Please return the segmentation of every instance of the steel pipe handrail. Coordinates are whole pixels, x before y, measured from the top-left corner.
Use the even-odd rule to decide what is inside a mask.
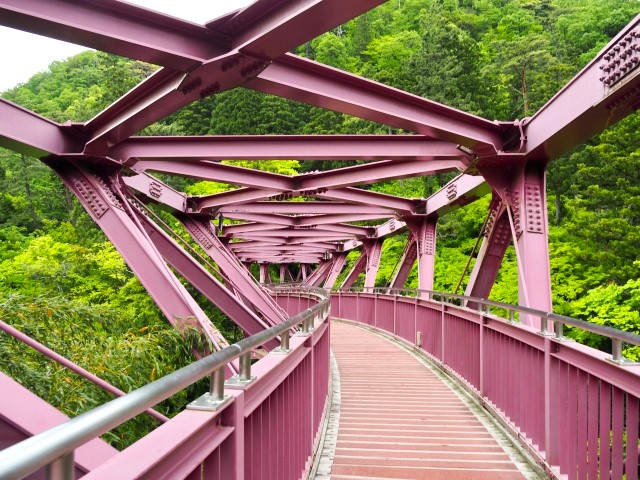
[[[552,321],[564,325],[568,325],[586,331],[610,338],[617,341],[640,346],[640,335],[620,330],[609,326],[596,324],[551,312],[546,312],[523,306],[514,305],[487,299],[457,294],[426,290],[399,288],[376,287],[361,289],[357,288],[341,289],[336,291],[351,293],[384,293],[392,295],[418,297],[424,295],[427,299],[454,306],[469,309],[466,305],[473,303],[477,304],[479,308],[470,310],[488,314],[490,307],[495,307],[509,312],[509,321],[514,321],[513,312],[539,317],[543,326],[540,333],[546,333],[547,331],[544,325],[544,320]],[[449,299],[462,300],[461,305],[452,304]],[[394,292],[410,292],[415,295],[404,295]],[[562,337],[561,332],[556,331],[556,336]],[[433,298],[438,296],[440,300]]]
[[[326,290],[322,301],[275,326],[240,341],[127,394],[113,400],[46,431],[0,451],[0,478],[22,478],[59,459],[67,459],[76,448],[116,427],[217,370],[234,360],[319,314],[326,315],[329,310],[329,297]]]

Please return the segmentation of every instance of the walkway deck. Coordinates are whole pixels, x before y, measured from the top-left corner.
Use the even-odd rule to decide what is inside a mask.
[[[317,479],[347,480],[364,479],[490,479],[494,480],[531,478],[522,474],[514,462],[483,424],[461,399],[416,357],[399,346],[376,334],[355,326],[333,322],[331,344],[338,368],[340,387],[339,410],[334,404],[332,424],[338,424],[337,432],[330,426]]]

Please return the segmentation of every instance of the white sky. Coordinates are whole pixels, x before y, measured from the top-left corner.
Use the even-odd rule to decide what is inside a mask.
[[[20,83],[25,83],[33,74],[46,70],[53,61],[65,59],[87,49],[79,46],[0,26],[0,93]],[[194,22],[203,24],[228,12],[250,4],[254,0],[208,0],[127,0],[128,2],[152,9]]]

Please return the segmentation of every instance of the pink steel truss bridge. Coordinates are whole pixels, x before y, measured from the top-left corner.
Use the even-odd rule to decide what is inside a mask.
[[[247,478],[297,478],[306,471],[328,394],[328,300],[314,290],[275,295],[268,287],[268,264],[280,265],[280,281],[296,280],[304,287],[334,288],[350,251],[360,250],[360,257],[339,287],[348,288],[364,273],[364,293],[336,295],[330,300],[336,317],[367,323],[416,345],[437,360],[505,418],[549,472],[577,478],[608,478],[637,478],[639,369],[612,364],[586,348],[563,344],[561,331],[551,340],[549,323],[574,325],[571,320],[552,317],[545,174],[549,162],[637,110],[640,104],[640,16],[631,22],[604,50],[532,117],[514,121],[490,121],[294,55],[290,50],[378,5],[383,0],[262,0],[201,26],[115,0],[0,0],[0,24],[159,65],[160,69],[88,122],[59,124],[0,98],[0,146],[41,159],[54,170],[121,254],[172,325],[194,321],[220,352],[197,372],[212,375],[212,388],[204,402],[216,404],[217,412],[205,418],[186,412],[144,445],[168,444],[166,456],[159,455],[131,477],[161,478],[162,467],[167,478],[198,478],[204,464],[222,478],[242,478],[268,439],[255,425],[277,415],[284,446],[301,446],[286,459],[291,470],[247,474]],[[136,136],[138,132],[189,104],[237,86],[279,96],[412,132],[401,135],[243,136],[161,137]],[[479,252],[464,297],[432,295],[438,218],[487,194],[492,196]],[[519,289],[518,325],[494,318],[486,301],[510,243],[516,247]],[[374,290],[384,239],[408,231],[407,245],[390,288],[402,288],[413,263],[418,262],[420,293],[405,298]],[[327,171],[288,176],[222,164],[222,160],[284,159],[319,161],[361,160],[366,163]],[[382,181],[443,173],[459,172],[451,182],[428,198],[409,199],[374,192],[359,187]],[[247,345],[231,347],[176,276],[183,277],[245,332]],[[234,184],[234,190],[206,196],[188,196],[161,181],[167,174]],[[196,254],[147,207],[158,203],[173,214],[208,257]],[[78,454],[75,469],[89,473],[114,452],[95,441]],[[268,351],[293,352],[276,360],[269,354],[255,365],[264,376],[251,388],[251,369],[246,354],[261,344]],[[45,458],[54,479],[75,466],[67,454],[79,445]],[[248,388],[224,395],[222,368]],[[637,343],[638,338],[606,332],[614,341],[614,360],[621,364],[620,342]],[[530,384],[518,371],[499,372],[500,363],[513,363],[509,355],[536,380]],[[291,418],[273,406],[280,400],[299,417]],[[246,266],[260,263],[260,282],[254,279]],[[312,391],[307,410],[293,407]],[[301,334],[289,345],[289,331],[298,324]],[[398,314],[413,318],[411,326],[397,324]],[[554,422],[568,404],[569,420]],[[131,466],[139,455],[122,452]],[[154,404],[148,398],[140,404],[140,413]],[[289,318],[316,303],[316,310]],[[298,265],[299,278],[293,278],[291,264]],[[285,423],[306,420],[290,430]],[[6,380],[6,391],[19,391]],[[446,337],[449,327],[460,335]],[[22,428],[31,435],[39,428]],[[611,437],[611,450],[602,446]]]

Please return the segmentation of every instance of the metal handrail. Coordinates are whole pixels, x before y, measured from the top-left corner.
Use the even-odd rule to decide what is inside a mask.
[[[277,325],[238,342],[127,394],[80,415],[66,422],[5,449],[0,452],[0,479],[21,478],[59,460],[64,464],[64,468],[73,470],[72,454],[76,448],[116,427],[208,375],[212,375],[230,362],[284,333],[301,324],[306,325],[318,315],[326,316],[329,311],[329,295],[325,290],[322,301]]]
[[[557,339],[564,339],[562,326],[567,325],[592,333],[612,339],[612,351],[613,361],[625,364],[625,360],[622,356],[622,343],[640,346],[640,336],[631,332],[624,331],[605,325],[600,325],[566,316],[522,306],[514,305],[482,298],[428,290],[400,288],[377,287],[373,288],[354,288],[335,290],[340,292],[353,293],[363,293],[386,294],[399,296],[422,297],[432,301],[437,301],[441,303],[471,310],[486,314],[490,313],[489,308],[493,307],[505,310],[509,313],[508,321],[515,322],[514,312],[538,317],[541,321],[541,334],[549,334],[546,323],[550,321],[554,322],[554,334]],[[451,302],[452,298],[460,301],[459,305]],[[475,304],[478,308],[470,309],[468,304]],[[412,295],[402,295],[408,292]]]

